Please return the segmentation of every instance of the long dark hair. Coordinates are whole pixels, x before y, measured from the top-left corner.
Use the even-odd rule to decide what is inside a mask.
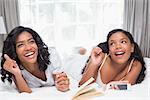
[[[16,62],[20,68],[21,70],[21,67],[19,65],[21,65],[21,63],[16,53],[16,38],[23,32],[29,32],[32,36],[36,43],[38,48],[38,54],[37,61],[39,65],[39,69],[42,71],[45,71],[50,63],[49,56],[51,54],[49,54],[47,45],[43,42],[41,38],[38,34],[38,33],[31,29],[31,28],[21,26],[17,26],[19,27],[14,28],[8,35],[5,41],[4,42],[2,53],[1,62],[2,69],[1,67],[1,73],[2,77],[1,78],[4,83],[5,79],[7,79],[11,84],[12,80],[12,74],[9,72],[3,69],[3,65],[5,61],[4,54],[6,54],[12,59],[16,61]]]
[[[136,83],[140,83],[144,80],[145,76],[145,71],[146,69],[144,60],[142,54],[140,47],[138,45],[134,40],[130,32],[128,32],[122,29],[115,29],[111,31],[110,31],[107,36],[107,41],[102,43],[99,43],[97,46],[101,48],[103,50],[101,51],[108,54],[109,52],[109,48],[108,43],[109,39],[114,33],[121,32],[127,36],[132,44],[134,44],[134,51],[131,55],[129,59],[130,60],[134,58],[134,59],[139,61],[142,65],[142,68],[140,73],[136,81]],[[88,59],[86,64],[82,71],[82,75],[84,73],[86,66],[90,58],[89,56],[89,59]]]

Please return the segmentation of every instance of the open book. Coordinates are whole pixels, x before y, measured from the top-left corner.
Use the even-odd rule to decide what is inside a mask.
[[[92,78],[91,78],[78,88],[76,93],[73,97],[72,100],[84,100],[82,99],[86,100],[92,97],[99,96],[103,95],[104,94],[100,89],[99,87],[98,89],[98,84],[94,83],[92,83],[94,80],[93,76]]]

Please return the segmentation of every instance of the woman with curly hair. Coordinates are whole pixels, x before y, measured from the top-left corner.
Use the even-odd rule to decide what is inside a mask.
[[[30,93],[32,92],[31,88],[41,87],[46,86],[51,86],[55,85],[58,90],[61,91],[65,91],[69,90],[69,80],[66,74],[62,71],[61,72],[60,63],[56,51],[53,49],[48,50],[48,48],[39,35],[35,31],[30,28],[25,27],[21,26],[17,26],[19,27],[14,28],[8,35],[4,43],[2,54],[2,58],[1,65],[2,66],[1,73],[2,77],[1,78],[4,83],[7,79],[11,84],[13,79],[19,92],[26,92]]]
[[[105,86],[113,81],[125,81],[133,85],[139,83],[140,83],[144,80],[145,74],[146,67],[145,69],[145,63],[143,59],[141,51],[139,47],[132,37],[131,33],[121,29],[115,29],[111,31],[110,31],[108,35],[107,36],[107,41],[99,44],[99,45],[92,50],[91,55],[82,73],[83,75],[79,85],[81,85],[85,82],[91,77],[94,77],[96,82],[101,86]]]

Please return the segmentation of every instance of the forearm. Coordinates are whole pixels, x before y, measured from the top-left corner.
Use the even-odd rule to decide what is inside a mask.
[[[21,74],[17,74],[19,75],[15,75],[14,80],[15,78],[15,83],[17,87],[19,92],[24,92],[31,93],[32,91],[30,87],[29,89],[29,87],[24,79]]]
[[[81,81],[80,80],[79,85],[81,85],[86,82],[86,81],[92,77],[95,79],[97,78],[98,68],[100,67],[95,66],[91,63],[89,63],[87,67],[87,68],[83,74]]]

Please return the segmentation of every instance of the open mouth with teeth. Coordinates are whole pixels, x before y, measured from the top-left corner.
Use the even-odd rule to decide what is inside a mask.
[[[29,52],[25,54],[25,57],[29,57],[30,58],[31,56],[32,58],[35,52]]]
[[[120,52],[116,52],[115,55],[115,56],[120,57],[124,55],[125,53],[126,52],[118,51]]]

